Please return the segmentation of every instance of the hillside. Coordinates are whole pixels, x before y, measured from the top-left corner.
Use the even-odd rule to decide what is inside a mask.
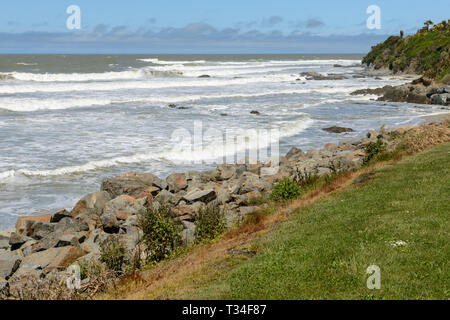
[[[418,31],[415,35],[404,37],[402,31],[399,36],[391,36],[385,41],[373,47],[371,51],[364,57],[362,62],[376,69],[386,68],[396,73],[410,73],[421,74],[437,81],[444,82],[450,81],[450,19],[448,22],[444,21],[431,27],[430,26],[434,24],[430,21],[427,21],[424,27]]]

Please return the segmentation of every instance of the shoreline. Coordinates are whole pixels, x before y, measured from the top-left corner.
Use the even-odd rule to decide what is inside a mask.
[[[418,116],[424,119],[416,125],[412,126],[405,126],[408,127],[415,127],[436,122],[441,122],[447,119],[450,119],[450,111],[446,112],[438,113],[427,115]],[[0,229],[0,237],[9,237],[12,233],[16,231],[16,227],[9,227],[11,228]],[[355,139],[362,138],[365,136],[357,136],[353,137],[348,137],[344,139],[344,141],[348,139]],[[59,210],[74,209],[77,205],[75,204],[71,207],[66,207]],[[396,130],[404,127],[392,128],[387,127],[388,130]],[[58,210],[44,210],[47,212],[53,212]],[[35,217],[42,216],[38,214],[30,216],[29,217],[37,216]],[[17,217],[18,221],[19,219],[25,216],[21,216]],[[209,170],[202,170],[201,172],[211,171]],[[174,172],[174,173],[168,175],[170,176],[178,173]],[[223,164],[226,165],[237,165],[235,164]],[[332,144],[334,143],[328,143],[325,145]],[[284,157],[287,155],[283,156]],[[160,179],[163,180],[165,179]]]

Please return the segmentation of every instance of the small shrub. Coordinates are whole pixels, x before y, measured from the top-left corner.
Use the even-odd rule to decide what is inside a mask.
[[[295,175],[295,177],[293,181],[299,186],[303,188],[315,188],[320,180],[320,176],[316,174],[309,172],[306,170],[302,171],[298,169],[297,168]]]
[[[296,198],[301,194],[301,190],[300,188],[292,179],[288,178],[284,178],[274,187],[271,194],[271,198],[274,200],[291,200]]]
[[[172,219],[171,209],[166,205],[160,205],[157,207],[148,209],[146,213],[141,218],[141,225],[143,232],[143,242],[146,248],[150,262],[158,262],[168,257],[171,252],[175,249],[180,240],[179,231]]]
[[[366,164],[378,157],[378,156],[386,151],[386,145],[381,139],[377,139],[377,140],[378,141],[369,143],[365,148],[366,153],[367,153],[366,157],[364,159],[364,164]]]
[[[217,237],[223,232],[225,228],[225,224],[224,220],[223,213],[218,207],[212,207],[208,206],[208,207],[200,212],[196,222],[197,226],[195,236],[197,242],[201,242],[215,239]]]
[[[116,237],[110,237],[101,244],[101,252],[100,261],[105,263],[108,268],[109,269],[116,272],[121,272],[124,264],[126,260],[126,251],[124,247]]]

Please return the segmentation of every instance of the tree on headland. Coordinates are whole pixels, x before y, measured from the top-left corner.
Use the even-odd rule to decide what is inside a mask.
[[[400,37],[403,38],[404,36],[404,32],[402,29],[400,32]]]
[[[430,20],[427,21],[423,24],[425,25],[427,30],[429,29],[429,26],[435,24]]]

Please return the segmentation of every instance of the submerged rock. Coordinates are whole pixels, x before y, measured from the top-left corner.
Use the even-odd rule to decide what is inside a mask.
[[[321,129],[326,132],[335,133],[339,133],[354,132],[354,130],[350,128],[334,126],[330,127]]]

